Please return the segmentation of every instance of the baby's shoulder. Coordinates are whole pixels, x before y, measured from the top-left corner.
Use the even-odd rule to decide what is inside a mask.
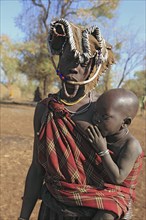
[[[125,149],[127,152],[128,153],[130,153],[132,155],[137,155],[137,156],[141,154],[143,151],[139,141],[133,136],[134,135],[129,134],[126,144]]]

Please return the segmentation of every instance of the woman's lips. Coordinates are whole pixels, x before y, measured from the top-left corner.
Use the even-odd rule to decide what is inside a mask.
[[[77,82],[78,80],[73,76],[68,75],[64,78],[67,78],[65,79],[69,81],[73,81]],[[67,82],[67,81],[66,80],[66,82]]]

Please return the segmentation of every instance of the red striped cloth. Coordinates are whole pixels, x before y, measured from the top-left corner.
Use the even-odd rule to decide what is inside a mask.
[[[55,97],[51,96],[47,99],[48,111],[46,115],[46,119],[42,125],[40,132],[39,161],[46,171],[45,179],[46,185],[49,191],[58,201],[71,206],[81,206],[107,210],[112,211],[118,215],[119,217],[124,215],[128,209],[128,204],[130,200],[135,198],[135,187],[137,183],[137,178],[142,166],[142,159],[143,155],[140,156],[135,163],[134,168],[124,182],[122,186],[113,185],[110,180],[102,164],[99,156],[95,152],[91,145],[78,130],[75,124],[71,119],[66,109],[64,109],[64,105],[59,103]]]

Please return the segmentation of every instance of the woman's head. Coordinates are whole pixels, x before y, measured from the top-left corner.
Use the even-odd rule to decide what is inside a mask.
[[[86,91],[92,89],[96,84],[100,74],[106,70],[114,61],[113,52],[112,54],[111,46],[105,42],[104,38],[101,35],[99,28],[94,26],[95,27],[87,28],[85,29],[71,23],[64,19],[60,19],[52,23],[50,27],[49,37],[48,39],[50,52],[52,55],[56,54],[60,57],[58,65],[58,72],[61,79],[65,86],[70,82],[74,81],[75,82],[85,82],[93,76],[101,63],[102,64],[99,73],[95,79],[85,85]]]

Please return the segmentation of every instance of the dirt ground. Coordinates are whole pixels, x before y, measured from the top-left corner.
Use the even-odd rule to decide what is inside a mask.
[[[1,142],[0,163],[1,167],[0,190],[0,220],[14,220],[18,218],[20,210],[21,204],[21,198],[23,193],[25,178],[29,166],[31,162],[32,155],[33,141],[33,116],[35,108],[29,106],[7,105],[2,104],[1,107]],[[139,181],[136,192],[137,196],[136,202],[133,206],[133,211],[134,213],[133,220],[145,220],[146,201],[146,191],[145,187],[146,183],[145,169],[145,157],[144,159],[144,166],[139,178]],[[146,148],[145,135],[146,134],[145,117],[138,115],[131,126],[131,131],[139,140],[142,146],[144,151],[146,152]],[[30,219],[31,220],[36,220],[40,202],[39,200]]]

